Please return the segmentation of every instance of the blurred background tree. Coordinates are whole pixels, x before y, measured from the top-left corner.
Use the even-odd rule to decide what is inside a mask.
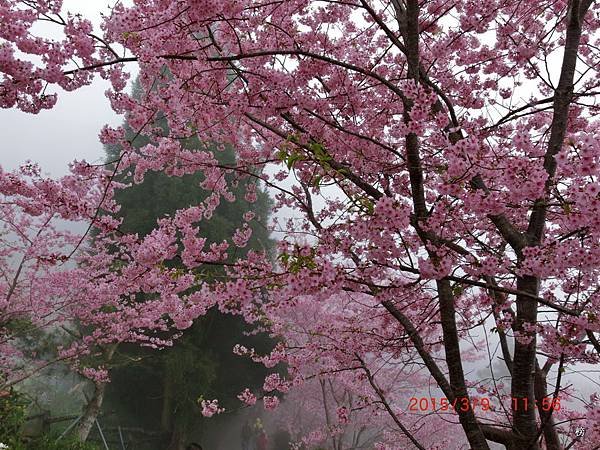
[[[110,421],[124,429],[139,430],[140,435],[150,436],[160,429],[159,437],[144,444],[140,443],[135,448],[153,450],[183,450],[188,442],[201,439],[203,431],[210,422],[201,416],[198,405],[199,399],[217,398],[227,410],[238,407],[240,403],[236,396],[245,388],[261,386],[267,372],[264,367],[233,354],[232,348],[237,342],[264,352],[273,346],[273,341],[264,334],[254,332],[241,317],[223,314],[213,309],[207,315],[196,320],[170,348],[159,350],[147,349],[132,345],[120,345],[114,356],[111,372],[111,382],[107,387],[103,413]],[[172,178],[162,173],[147,173],[143,182],[117,192],[116,198],[121,206],[120,216],[123,220],[121,231],[128,233],[137,233],[140,238],[151,232],[159,218],[173,214],[179,209],[201,203],[210,193],[200,187],[204,175],[194,174]],[[207,245],[220,242],[233,234],[236,228],[242,225],[244,213],[251,211],[256,215],[251,224],[253,231],[252,237],[245,249],[235,248],[230,250],[230,258],[242,257],[250,250],[268,251],[272,255],[273,245],[267,227],[271,201],[266,191],[258,190],[258,201],[250,203],[244,199],[244,185],[240,183],[233,202],[222,201],[211,218],[202,222],[202,233]],[[208,149],[215,154],[221,165],[234,164],[234,153],[230,147],[202,143],[193,137],[181,141],[185,149]],[[221,267],[207,266],[201,268],[204,280],[225,275]],[[135,135],[130,128],[128,132],[136,149],[151,142],[152,137]],[[107,162],[118,160],[120,147],[106,147]],[[139,84],[134,83],[134,96],[144,95]],[[176,259],[170,262],[176,268],[180,263]],[[164,122],[159,121],[156,126],[165,128]]]

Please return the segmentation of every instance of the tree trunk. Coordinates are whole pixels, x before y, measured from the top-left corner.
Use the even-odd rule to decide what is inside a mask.
[[[163,398],[161,416],[161,426],[164,431],[169,433],[170,439],[167,450],[185,450],[185,446],[188,438],[188,434],[186,426],[178,422],[176,415],[176,406],[174,402],[175,386],[172,374],[172,368],[165,362],[163,374]]]
[[[536,336],[534,331],[529,342],[523,342],[517,337],[514,341],[514,354],[511,390],[513,419],[513,429],[515,436],[514,446],[523,446],[532,450],[540,450],[535,440],[537,435],[536,412],[534,389],[534,384],[536,353]],[[515,331],[523,332],[523,324],[535,324],[537,320],[537,302],[525,296],[517,295],[517,309]],[[517,280],[517,288],[522,291],[537,295],[539,290],[539,280],[533,277],[526,276]]]
[[[187,434],[182,427],[175,424],[172,431],[171,435],[171,439],[167,450],[185,450],[185,444],[187,440]]]
[[[89,399],[82,416],[75,431],[77,438],[80,442],[85,442],[87,439],[95,421],[96,421],[102,407],[107,382],[94,382],[94,392],[91,399]],[[104,349],[104,359],[106,363],[111,361],[117,348],[118,344],[113,344]]]
[[[173,384],[170,376],[169,375],[169,369],[165,367],[163,383],[163,397],[162,401],[161,424],[161,428],[166,432],[171,432],[173,427]]]
[[[444,344],[445,356],[449,374],[451,388],[454,395],[458,400],[456,411],[459,417],[459,421],[473,450],[489,450],[489,447],[472,408],[468,407],[465,412],[462,407],[463,404],[470,405],[471,403],[465,381],[460,350],[460,345],[456,323],[456,314],[453,295],[450,284],[448,280],[440,280],[436,282],[439,296],[440,312]]]
[[[543,434],[546,444],[546,450],[563,450],[563,446],[560,441],[556,428],[556,424],[554,419],[552,416],[552,409],[548,410],[545,410],[543,401],[548,398],[547,381],[547,373],[539,367],[536,361],[535,386],[535,396],[537,401],[538,413],[541,419],[543,430]]]
[[[93,426],[98,416],[102,406],[106,386],[107,382],[94,382],[94,393],[92,397],[88,402],[86,406],[83,414],[77,426],[76,433],[77,438],[81,443],[86,441]]]

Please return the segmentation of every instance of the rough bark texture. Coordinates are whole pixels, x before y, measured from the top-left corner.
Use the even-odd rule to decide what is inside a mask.
[[[186,437],[184,432],[176,425],[173,430],[171,434],[171,439],[167,450],[185,450],[185,445]]]
[[[515,445],[524,445],[534,439],[537,433],[534,388],[534,384],[536,349],[536,335],[527,336],[530,342],[522,342],[517,337],[514,344],[514,354],[511,392],[513,409],[513,430],[515,434]],[[537,302],[522,296],[517,296],[517,310],[515,330],[522,330],[525,323],[534,324],[537,320]],[[518,278],[517,285],[519,290],[537,294],[539,283],[537,278],[529,277]],[[540,449],[536,444],[532,444],[531,450]]]

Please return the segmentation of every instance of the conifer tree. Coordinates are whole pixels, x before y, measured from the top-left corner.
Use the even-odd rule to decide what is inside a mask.
[[[249,346],[266,349],[271,344],[265,335],[245,336],[252,331],[241,318],[213,310],[199,319],[175,341],[173,347],[159,351],[124,345],[120,347],[112,373],[113,383],[109,384],[107,409],[115,408],[134,426],[153,430],[160,429],[168,439],[169,450],[182,450],[191,433],[202,428],[203,421],[198,405],[203,396],[218,397],[225,407],[233,408],[240,404],[236,397],[245,387],[262,384],[266,369],[231,353],[233,346],[240,341]],[[143,182],[117,193],[123,232],[145,236],[153,230],[158,219],[166,215],[171,215],[177,210],[195,205],[206,199],[209,192],[199,186],[204,179],[201,173],[172,178],[164,173],[151,173],[146,175]],[[256,249],[271,251],[273,243],[269,236],[267,222],[271,202],[267,192],[260,192],[257,201],[251,204],[238,191],[232,203],[221,203],[203,230],[208,245],[219,242],[232,234],[242,221],[242,216],[249,211],[255,214],[252,237],[245,250]],[[202,143],[195,139],[187,139],[181,143],[187,149],[211,149],[223,165],[234,164],[234,152],[226,146]],[[223,271],[214,267],[202,267],[197,274],[202,280],[223,276]],[[149,136],[137,136],[130,130],[130,139],[135,147],[144,146],[153,139]],[[120,152],[118,147],[106,146],[107,162],[116,160]],[[134,85],[134,95],[139,97],[142,92],[137,81]],[[233,259],[244,255],[238,249],[229,256]],[[158,121],[157,130],[165,130],[165,123]],[[167,448],[162,440],[155,449]],[[179,265],[176,258],[170,264]]]

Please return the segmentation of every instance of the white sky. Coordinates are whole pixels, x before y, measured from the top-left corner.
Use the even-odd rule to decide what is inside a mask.
[[[103,147],[98,138],[99,130],[106,124],[119,125],[123,120],[112,111],[104,93],[109,87],[109,83],[97,77],[92,85],[73,92],[60,92],[57,104],[53,109],[44,111],[36,115],[27,114],[14,109],[8,110],[0,109],[0,121],[2,133],[0,144],[0,165],[6,170],[15,168],[27,160],[38,162],[44,172],[54,176],[65,174],[68,170],[68,163],[76,159],[84,159],[90,162],[101,162],[104,157]],[[100,11],[106,11],[108,5],[114,4],[116,0],[64,0],[65,10],[79,13],[93,21],[95,28],[100,23]]]

